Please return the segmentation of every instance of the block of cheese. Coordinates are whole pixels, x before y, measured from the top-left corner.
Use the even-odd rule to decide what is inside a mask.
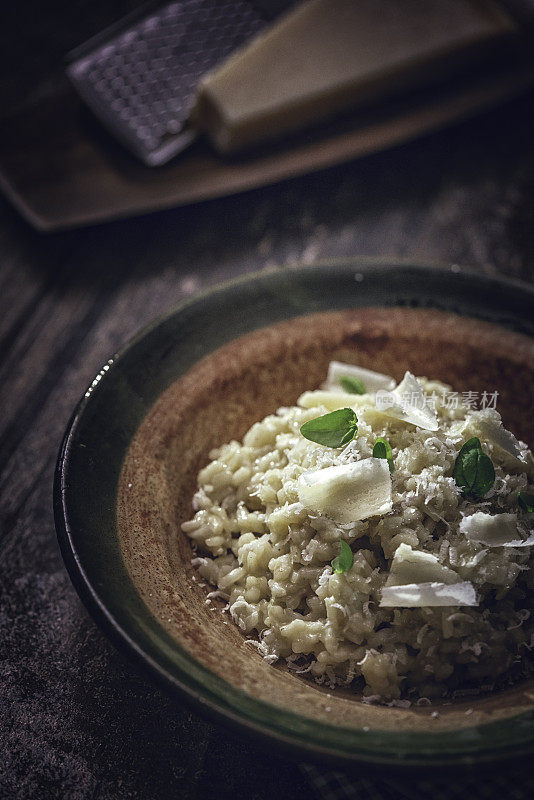
[[[511,19],[490,0],[332,0],[308,0],[280,19],[273,27],[230,57],[201,81],[191,117],[192,124],[208,136],[219,151],[228,153],[287,133],[403,89],[420,86],[451,74],[468,60],[487,52],[508,38],[515,28]]]

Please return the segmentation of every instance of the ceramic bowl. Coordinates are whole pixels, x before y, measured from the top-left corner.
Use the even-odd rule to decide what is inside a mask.
[[[352,260],[253,275],[201,294],[144,330],[101,369],[75,411],[60,452],[55,483],[55,512],[59,541],[68,570],[81,597],[101,627],[170,691],[188,697],[198,708],[289,749],[305,759],[323,757],[345,764],[427,767],[488,763],[534,751],[534,681],[526,681],[502,692],[437,707],[391,708],[364,704],[356,692],[326,689],[281,667],[268,666],[228,617],[206,604],[207,591],[191,566],[192,549],[179,524],[189,518],[198,469],[207,462],[210,448],[243,435],[250,425],[321,382],[331,358],[349,361],[401,378],[406,369],[451,383],[457,390],[498,391],[503,422],[534,446],[534,415],[530,412],[534,390],[534,290],[524,285],[457,270]]]

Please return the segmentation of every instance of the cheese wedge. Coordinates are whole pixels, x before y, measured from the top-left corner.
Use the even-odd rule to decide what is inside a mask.
[[[512,21],[495,3],[464,0],[383,0],[377,4],[376,0],[307,0],[281,18],[268,30],[205,76],[200,84],[191,117],[194,127],[207,134],[218,151],[230,153],[259,142],[273,139],[344,111],[412,87],[418,87],[458,72],[466,63],[501,45],[515,28]]]

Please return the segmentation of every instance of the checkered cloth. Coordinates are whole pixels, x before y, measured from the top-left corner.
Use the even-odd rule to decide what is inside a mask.
[[[302,764],[301,769],[308,778],[318,800],[532,800],[534,796],[534,769],[526,767],[507,767],[500,771],[467,775],[463,777],[442,778],[436,781],[422,780],[350,776],[344,773],[308,764]]]

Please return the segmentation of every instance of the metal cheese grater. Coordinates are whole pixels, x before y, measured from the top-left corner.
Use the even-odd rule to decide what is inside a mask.
[[[185,148],[195,137],[195,132],[187,124],[197,85],[201,77],[234,50],[263,29],[272,17],[266,4],[253,3],[249,0],[180,0],[161,7],[137,21],[125,20],[119,27],[115,26],[74,52],[67,73],[81,96],[106,126],[135,154],[150,166],[162,165]]]

